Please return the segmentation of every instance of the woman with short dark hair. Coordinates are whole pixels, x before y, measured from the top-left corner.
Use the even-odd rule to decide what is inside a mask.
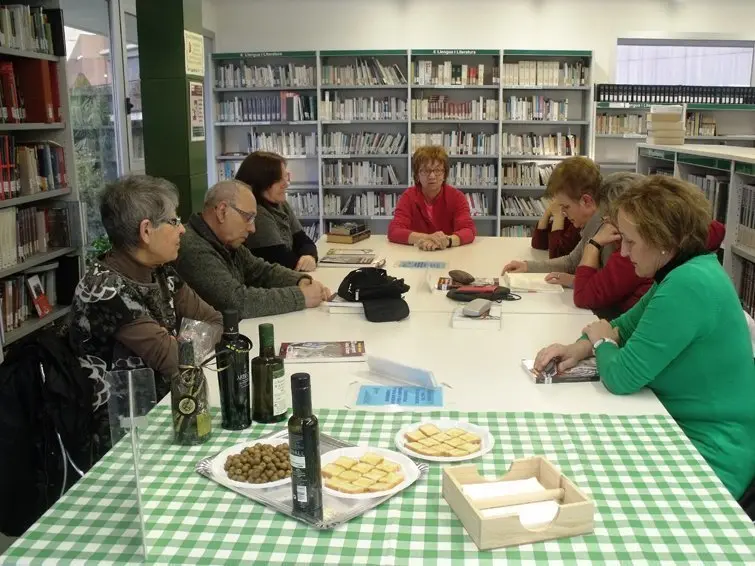
[[[156,391],[159,399],[169,392],[171,378],[178,373],[178,346],[176,338],[183,318],[211,323],[218,339],[222,330],[222,317],[181,280],[169,263],[176,259],[184,228],[176,212],[178,197],[176,187],[167,180],[143,175],[135,175],[121,178],[107,185],[100,196],[100,210],[102,221],[112,246],[112,251],[92,260],[84,276],[77,285],[73,301],[70,341],[86,374],[96,382],[94,447],[96,459],[101,457],[110,447],[107,401],[110,393],[104,379],[107,371],[147,367],[154,370]]]
[[[629,258],[638,277],[653,278],[652,287],[630,310],[612,321],[600,320],[587,326],[581,339],[570,345],[553,344],[540,351],[535,359],[535,369],[540,372],[553,361],[561,372],[590,356],[595,356],[602,384],[612,393],[620,395],[632,394],[646,387],[651,389],[735,498],[740,498],[755,475],[755,412],[751,403],[755,396],[755,369],[750,335],[734,286],[714,254],[708,253],[707,244],[710,222],[710,205],[698,187],[678,179],[662,176],[652,176],[642,179],[618,196],[612,208],[612,221],[621,236],[621,254]]]
[[[263,151],[257,151],[248,155],[241,164],[235,178],[251,187],[258,204],[255,232],[249,235],[246,245],[253,254],[271,263],[276,263],[297,271],[308,272],[316,269],[318,258],[316,245],[304,231],[293,210],[286,200],[286,192],[290,179],[285,158],[275,153]]]

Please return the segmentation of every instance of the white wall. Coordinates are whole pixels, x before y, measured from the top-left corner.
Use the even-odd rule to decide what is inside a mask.
[[[217,12],[217,8],[212,0],[202,0],[202,22],[203,28],[215,32],[217,28],[217,22],[216,18]]]
[[[706,38],[755,40],[755,0],[213,0],[217,51],[346,49],[407,48],[433,48],[588,49],[594,52],[594,82],[612,82],[614,76],[615,46],[617,37],[650,37],[691,36]]]

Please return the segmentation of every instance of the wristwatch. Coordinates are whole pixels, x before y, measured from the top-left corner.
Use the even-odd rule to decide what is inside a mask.
[[[601,251],[603,247],[603,245],[598,243],[594,239],[590,238],[588,241],[588,243],[594,246],[599,251]]]
[[[448,243],[448,247],[453,247],[453,241],[451,237],[449,235],[447,238]]]
[[[597,340],[596,340],[594,344],[593,345],[593,354],[595,355],[597,348],[604,343],[610,343],[617,347],[618,347],[618,345],[616,341],[610,338],[601,338]]]

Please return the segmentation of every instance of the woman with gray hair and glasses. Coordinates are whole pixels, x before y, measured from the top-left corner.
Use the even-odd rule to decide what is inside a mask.
[[[104,380],[105,373],[113,369],[150,368],[154,371],[158,400],[170,390],[170,378],[178,372],[178,348],[176,338],[183,317],[213,324],[218,337],[222,331],[222,317],[181,280],[169,263],[176,259],[181,236],[186,231],[176,213],[178,199],[176,187],[167,180],[143,175],[134,175],[121,178],[107,185],[100,196],[100,211],[102,222],[112,245],[111,251],[91,261],[86,273],[77,286],[73,302],[73,313],[70,332],[71,343],[85,372],[95,383],[95,458],[101,457],[110,447],[107,404],[109,392]]]

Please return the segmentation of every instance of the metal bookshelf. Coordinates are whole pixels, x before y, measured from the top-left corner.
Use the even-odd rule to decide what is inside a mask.
[[[490,173],[493,184],[455,185],[466,193],[479,193],[487,199],[487,209],[473,217],[481,235],[500,235],[503,226],[518,224],[530,225],[537,217],[502,215],[501,193],[537,198],[543,194],[545,186],[503,184],[503,166],[522,161],[555,166],[565,155],[504,155],[500,152],[503,133],[572,134],[580,139],[579,154],[589,155],[592,123],[592,51],[543,51],[487,49],[428,49],[384,50],[294,51],[213,54],[215,78],[215,162],[210,167],[231,172],[248,148],[248,138],[259,132],[317,132],[317,154],[288,158],[294,184],[288,190],[317,192],[320,209],[319,217],[301,219],[309,224],[316,223],[323,234],[331,220],[359,219],[367,221],[374,233],[386,233],[390,214],[324,214],[325,199],[332,195],[340,195],[342,208],[345,198],[370,191],[395,195],[412,184],[411,155],[418,145],[412,137],[443,144],[444,138],[458,145],[459,133],[470,134],[475,146],[464,154],[446,144],[453,170]],[[265,118],[240,121],[219,120],[219,104],[241,96],[267,96],[284,90],[317,98],[316,120],[297,122],[276,122]],[[311,66],[315,83],[298,86],[218,84],[219,66],[230,64],[249,67]],[[585,66],[586,84],[563,84],[563,77],[558,77],[560,84],[504,85],[502,72],[504,63],[532,61]],[[338,154],[324,150],[328,135],[335,132],[347,134],[372,133],[406,136],[406,145],[400,153],[365,152]],[[325,183],[324,170],[339,161],[346,163],[367,161],[379,165],[392,165],[400,182],[396,185],[348,184]],[[504,97],[542,96],[570,102],[566,121],[531,120],[506,120],[503,111]],[[332,102],[336,97],[340,101],[347,99],[380,99],[393,97],[406,102],[406,115],[365,115],[358,113],[334,116],[324,111],[325,100]],[[412,111],[412,100],[450,101],[466,111],[482,99],[495,101],[495,117],[457,114],[430,116]],[[381,84],[365,80],[366,74],[334,75],[334,67],[355,67],[357,63],[371,70],[380,68]],[[395,83],[397,75],[407,82]]]

